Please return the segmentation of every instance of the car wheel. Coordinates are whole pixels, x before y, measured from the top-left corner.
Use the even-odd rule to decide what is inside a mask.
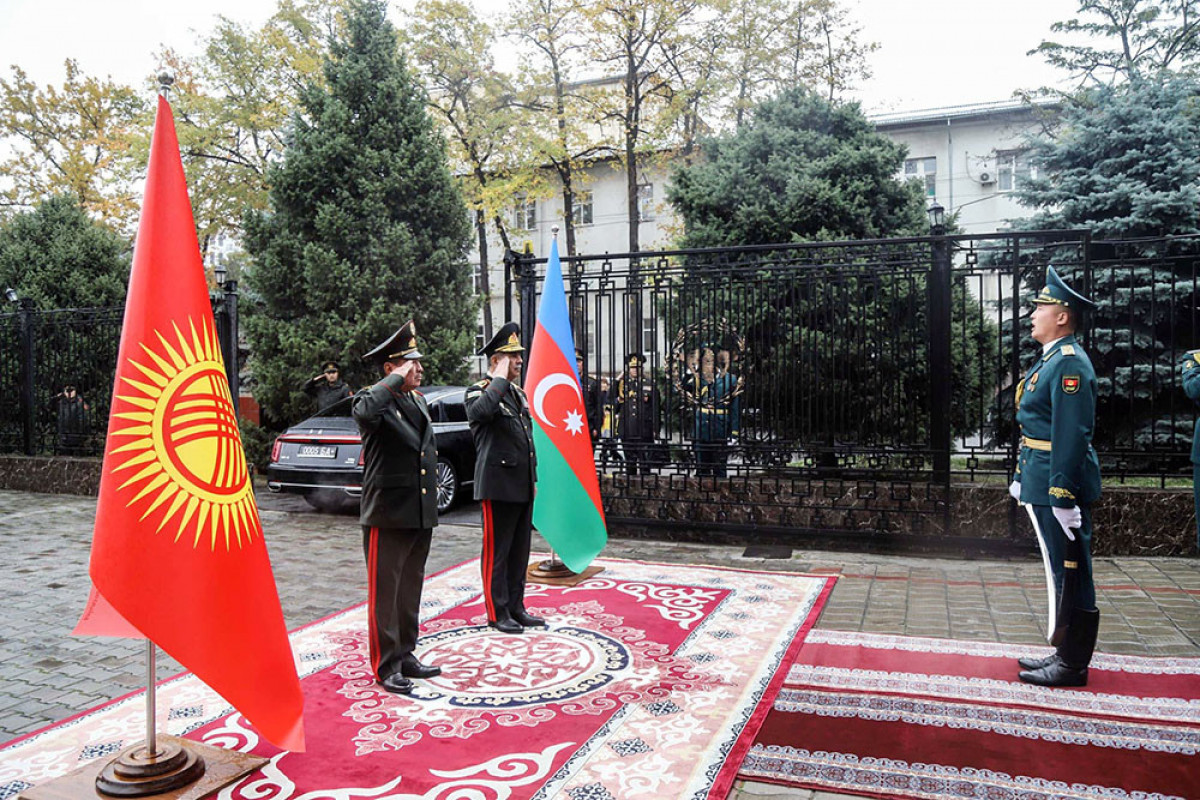
[[[457,472],[453,464],[444,457],[439,457],[436,470],[437,509],[439,513],[446,513],[457,501],[460,487]]]

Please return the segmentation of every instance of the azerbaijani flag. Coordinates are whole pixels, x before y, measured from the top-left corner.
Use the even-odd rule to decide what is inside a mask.
[[[526,376],[526,391],[531,401],[534,440],[538,463],[538,484],[533,506],[533,524],[552,546],[565,565],[576,572],[582,572],[606,544],[607,536],[597,476],[579,376],[574,362],[574,343],[569,318],[557,245],[554,240],[545,278]]]

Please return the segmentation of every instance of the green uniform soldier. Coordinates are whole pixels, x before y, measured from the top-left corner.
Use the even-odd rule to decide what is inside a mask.
[[[1182,381],[1184,390],[1188,397],[1200,404],[1200,350],[1193,350],[1185,354],[1182,363]],[[1190,461],[1193,465],[1194,501],[1197,520],[1197,545],[1200,549],[1200,419],[1198,419],[1194,430]]]
[[[1057,652],[1044,658],[1019,658],[1022,681],[1047,686],[1082,686],[1087,684],[1088,670],[1098,632],[1099,612],[1096,607],[1090,547],[1092,535],[1091,507],[1102,490],[1098,461],[1091,443],[1095,419],[1096,381],[1092,363],[1074,336],[1082,313],[1094,309],[1094,304],[1068,287],[1051,266],[1047,268],[1045,288],[1033,299],[1032,336],[1044,349],[1016,389],[1017,418],[1022,436],[1017,473],[1010,491],[1030,514],[1046,567],[1049,608],[1048,635]]]
[[[518,383],[524,359],[518,324],[508,321],[479,353],[489,357],[487,377],[469,387],[465,394],[465,407],[477,454],[474,478],[474,498],[481,501],[483,536],[481,559],[482,586],[488,625],[506,634],[521,634],[526,627],[545,626],[545,621],[526,612],[524,601],[526,577],[531,545],[532,511],[536,480],[536,460],[529,403]]]
[[[364,553],[368,570],[368,631],[370,663],[377,680],[387,692],[407,694],[413,690],[412,678],[429,678],[441,673],[440,667],[420,663],[414,651],[417,644],[422,587],[433,529],[437,524],[436,466],[438,459],[432,423],[426,401],[417,389],[424,377],[414,323],[409,321],[387,340],[362,357],[378,365],[385,375],[380,381],[361,390],[354,398],[351,411],[362,436],[364,471],[360,512]]]

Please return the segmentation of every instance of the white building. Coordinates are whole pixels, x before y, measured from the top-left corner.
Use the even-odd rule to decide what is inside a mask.
[[[1038,132],[1056,109],[1051,105],[1030,106],[1013,100],[908,112],[896,112],[870,117],[879,132],[908,147],[908,155],[898,178],[922,178],[931,204],[936,199],[946,210],[947,216],[956,215],[959,228],[963,233],[980,234],[1006,229],[1008,221],[1029,215],[1029,211],[1016,203],[1011,194],[1034,170],[1025,156],[1027,135]],[[603,161],[589,169],[577,192],[576,225],[576,253],[583,255],[628,252],[626,176],[618,160]],[[665,196],[670,167],[659,164],[642,168],[639,241],[641,251],[670,249],[681,224]],[[514,249],[523,249],[527,241],[536,257],[547,257],[554,227],[563,228],[564,213],[561,191],[546,198],[518,198],[508,213],[509,236]],[[505,319],[503,250],[494,230],[489,230],[490,284],[493,321],[497,328]],[[472,367],[481,374],[486,368],[482,358],[476,358]],[[560,230],[559,251],[565,256],[565,233]],[[519,304],[514,296],[512,317],[519,318]],[[478,252],[469,255],[478,273]],[[646,330],[644,337],[649,341],[655,334]],[[602,371],[611,371],[610,365],[599,365]],[[482,311],[478,338],[482,340]]]

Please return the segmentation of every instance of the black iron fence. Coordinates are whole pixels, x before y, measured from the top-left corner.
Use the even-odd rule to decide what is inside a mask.
[[[103,454],[124,312],[122,307],[39,311],[24,301],[16,312],[0,314],[0,452],[39,455],[98,456]],[[230,343],[237,340],[237,295],[231,290],[212,296],[216,325],[234,394],[237,390],[237,367]]]
[[[566,287],[578,347],[585,351],[585,371],[598,380],[604,414],[596,452],[608,514],[616,521],[654,525],[713,524],[742,529],[962,539],[956,506],[978,506],[968,487],[1006,484],[1016,459],[1012,389],[1040,347],[1029,338],[1026,299],[1041,284],[1048,263],[1099,304],[1081,336],[1100,376],[1096,444],[1108,479],[1159,483],[1191,476],[1187,457],[1196,409],[1179,388],[1178,364],[1183,353],[1199,344],[1197,276],[1200,240],[1191,237],[1125,242],[1093,242],[1086,231],[1050,231],[590,256],[563,259]],[[513,264],[525,336],[531,336],[545,259],[519,259]],[[997,546],[1029,539],[1005,504],[989,536]],[[629,355],[644,355],[644,363],[630,368]]]

